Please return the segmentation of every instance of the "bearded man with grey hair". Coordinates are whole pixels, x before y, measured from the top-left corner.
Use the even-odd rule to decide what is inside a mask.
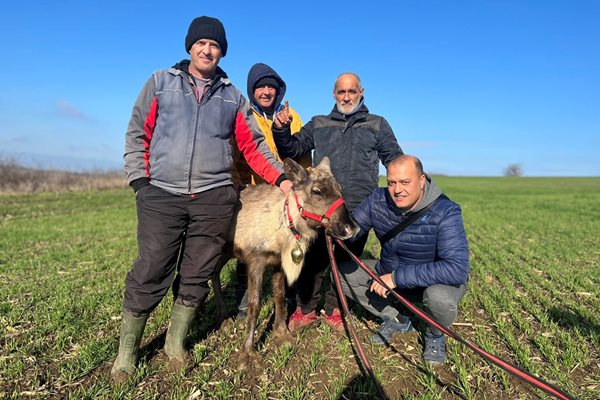
[[[274,120],[273,134],[279,154],[283,157],[295,158],[314,150],[313,162],[316,166],[325,157],[329,157],[333,175],[340,184],[347,207],[351,211],[370,195],[378,185],[379,167],[380,160],[385,167],[394,158],[403,153],[389,124],[385,118],[370,113],[364,101],[364,89],[358,76],[350,71],[339,75],[335,82],[333,93],[335,104],[333,110],[327,115],[315,116],[294,135],[290,134],[291,115],[286,108],[279,112]],[[306,256],[305,265],[297,283],[297,310],[291,315],[288,326],[292,332],[317,322],[316,308],[320,298],[320,291],[324,274],[329,264],[324,237],[320,237],[313,245]],[[326,295],[325,306],[325,323],[337,330],[343,330],[343,323],[339,309],[339,301],[335,291],[332,287]],[[366,237],[353,243],[351,247],[353,253],[360,256],[366,242]],[[336,260],[348,259],[348,255],[336,250]]]

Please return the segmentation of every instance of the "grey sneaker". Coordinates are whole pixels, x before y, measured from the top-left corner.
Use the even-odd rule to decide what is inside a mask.
[[[371,344],[382,345],[389,344],[389,342],[395,334],[404,333],[410,332],[414,330],[411,322],[409,318],[405,317],[407,322],[401,323],[395,318],[384,322],[380,327],[379,331],[374,334],[371,338]]]
[[[438,336],[434,335],[430,332],[425,332],[425,346],[423,356],[425,362],[432,364],[442,364],[446,361],[447,357],[446,349],[445,344],[445,336],[443,335]]]

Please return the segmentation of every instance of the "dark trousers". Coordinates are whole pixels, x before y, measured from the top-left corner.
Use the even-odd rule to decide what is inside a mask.
[[[126,277],[125,284],[124,309],[132,314],[147,314],[156,308],[173,282],[173,291],[176,302],[191,307],[197,307],[203,303],[209,292],[209,281],[216,269],[224,246],[238,196],[232,186],[223,186],[193,195],[178,195],[172,194],[152,185],[141,187],[136,196],[138,223],[138,256]],[[180,262],[177,279],[173,280],[177,267],[178,258]]]
[[[303,315],[316,310],[320,299],[320,293],[326,270],[330,263],[325,236],[322,231],[316,240],[312,245],[306,255],[305,263],[295,286],[296,292],[296,299],[297,305],[301,308]],[[336,308],[340,308],[339,299],[334,287],[329,287],[325,297],[324,309],[329,315]],[[362,238],[346,245],[352,253],[360,257],[366,244],[368,236],[364,235]],[[334,247],[334,255],[337,263],[351,259],[349,255],[342,249],[338,245]]]

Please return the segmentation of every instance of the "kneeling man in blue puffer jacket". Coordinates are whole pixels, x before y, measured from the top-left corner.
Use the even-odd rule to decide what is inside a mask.
[[[387,172],[387,188],[378,188],[353,211],[353,217],[360,227],[359,237],[368,234],[372,228],[380,240],[404,220],[425,209],[420,217],[403,230],[382,244],[380,260],[367,260],[366,264],[375,271],[388,286],[409,299],[421,301],[429,314],[443,326],[449,326],[456,320],[458,304],[466,292],[469,269],[468,245],[459,205],[448,199],[424,171],[419,158],[404,154],[389,162]],[[379,330],[370,340],[375,344],[387,344],[394,334],[413,331],[411,320],[400,312],[389,300],[385,288],[376,282],[371,282],[368,274],[351,261],[340,264],[344,294],[359,303],[370,312],[383,320]],[[427,326],[424,336],[424,360],[430,363],[443,363],[446,359],[445,336],[433,326]]]

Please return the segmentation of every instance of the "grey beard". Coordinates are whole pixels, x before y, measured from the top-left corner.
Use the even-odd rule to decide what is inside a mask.
[[[347,112],[343,110],[343,107],[341,103],[339,102],[337,102],[337,107],[339,112],[345,115],[347,115],[351,114],[356,111],[357,107],[357,105],[352,105],[353,108]]]

